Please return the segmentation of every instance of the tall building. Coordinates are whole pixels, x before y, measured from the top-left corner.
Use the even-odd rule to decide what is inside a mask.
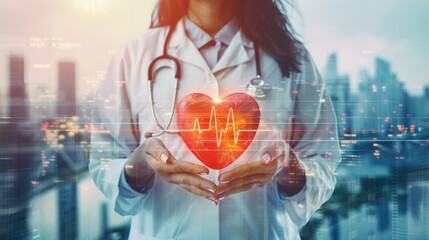
[[[12,55],[9,59],[9,77],[10,81],[9,88],[9,118],[5,117],[0,120],[0,203],[0,239],[28,239],[30,235],[28,220],[30,210],[32,193],[32,185],[31,183],[34,165],[37,154],[37,143],[34,142],[34,137],[35,131],[31,128],[28,110],[28,103],[25,85],[25,70],[24,59],[22,56]]]
[[[411,124],[415,125],[418,127],[426,127],[428,125],[426,124],[429,119],[429,86],[425,86],[422,96],[412,98],[410,106],[412,108],[411,111]]]
[[[375,61],[375,79],[378,83],[383,84],[384,84],[390,81],[391,79],[391,71],[390,64],[389,62],[385,60],[380,58],[376,58]]]
[[[77,106],[76,99],[76,66],[74,62],[60,62],[58,66],[58,78],[59,82],[58,95],[57,115],[61,117],[68,117],[77,115],[76,104]]]
[[[324,77],[327,84],[329,93],[334,106],[337,117],[339,134],[341,138],[345,133],[351,132],[352,122],[350,108],[350,81],[348,75],[340,75],[338,72],[337,54],[333,53],[328,57],[328,61],[325,68],[325,75]]]
[[[73,179],[67,179],[67,177],[59,187],[59,193],[58,204],[59,214],[58,218],[60,219],[59,227],[60,239],[76,239],[78,230],[78,217],[77,212],[78,208],[77,195],[77,183]],[[76,88],[76,66],[74,62],[60,62],[58,65],[58,77],[59,83],[58,94],[57,115],[61,120],[67,122],[72,117],[77,115]],[[81,158],[78,157],[77,136],[67,136],[63,144],[64,144],[64,148],[59,151],[57,157],[57,169],[60,176],[67,176],[70,172],[77,174],[78,169],[75,167]],[[66,137],[68,132],[64,129],[58,133]]]
[[[25,67],[24,60],[23,56],[15,55],[9,56],[9,80],[10,78],[9,87],[9,102],[8,100],[9,108],[9,114],[10,118],[18,120],[22,118],[23,119],[28,118],[28,103],[24,80],[25,76]]]
[[[408,105],[408,96],[404,88],[404,84],[398,80],[397,76],[391,72],[389,62],[378,57],[375,61],[375,76],[373,77],[369,76],[366,71],[362,71],[360,75],[361,79],[358,95],[358,107],[356,112],[354,128],[358,132],[384,135],[397,133],[396,132],[407,124]]]

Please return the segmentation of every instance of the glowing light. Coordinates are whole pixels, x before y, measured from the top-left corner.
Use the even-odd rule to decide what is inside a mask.
[[[75,3],[76,7],[77,7],[82,10],[89,12],[94,13],[100,12],[105,10],[107,6],[111,1],[112,0],[76,0]]]
[[[233,133],[234,143],[237,144],[238,140],[239,133],[243,131],[248,132],[256,132],[259,130],[236,130],[236,126],[235,122],[234,113],[232,108],[229,109],[227,117],[226,124],[225,128],[219,130],[218,128],[216,110],[215,106],[213,106],[211,110],[209,125],[207,129],[201,129],[200,123],[198,118],[195,119],[194,125],[192,130],[188,130],[189,131],[191,132],[198,131],[200,134],[207,131],[212,131],[213,127],[214,127],[217,145],[219,148],[222,140],[222,135],[227,133],[229,128],[227,126],[231,125]],[[182,130],[183,132],[188,131],[186,130]]]

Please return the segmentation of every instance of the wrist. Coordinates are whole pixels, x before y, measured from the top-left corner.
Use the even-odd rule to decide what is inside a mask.
[[[141,163],[142,162],[146,162],[145,160],[141,159],[137,162],[133,156],[125,163],[124,168],[124,173],[125,179],[130,187],[137,192],[141,192],[141,190],[146,188],[148,187],[148,183],[152,182],[155,173],[149,164]]]
[[[299,161],[295,154],[291,151],[288,162],[282,170],[277,177],[277,183],[279,190],[289,196],[293,196],[297,194],[305,187],[306,181],[306,174],[305,170],[299,163]]]

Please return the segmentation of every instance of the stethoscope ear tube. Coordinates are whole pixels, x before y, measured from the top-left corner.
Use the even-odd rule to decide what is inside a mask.
[[[157,126],[160,130],[158,133],[147,132],[144,134],[145,138],[157,137],[163,135],[169,127],[172,121],[174,114],[176,100],[177,96],[177,92],[179,81],[181,77],[181,67],[180,63],[178,59],[170,55],[168,55],[167,51],[168,43],[174,30],[175,30],[175,26],[171,26],[166,38],[164,45],[163,51],[163,55],[160,56],[154,59],[149,66],[148,71],[149,93],[152,114],[156,122]],[[166,126],[164,127],[160,124],[156,114],[155,109],[153,97],[153,91],[154,69],[156,64],[163,60],[169,60],[174,62],[175,70],[175,90],[174,97],[172,103],[171,110],[171,114],[168,121]]]
[[[155,111],[155,109],[153,97],[153,81],[149,81],[149,94],[152,114],[157,126],[160,130],[160,132],[158,133],[153,133],[149,132],[145,133],[145,138],[155,137],[159,136],[166,132],[169,127],[171,124],[174,115],[175,109],[175,104],[177,100],[177,95],[179,83],[179,79],[175,77],[175,89],[171,107],[170,110],[170,115],[167,123],[165,127],[161,125]]]
[[[150,81],[151,82],[154,78],[154,68],[156,64],[157,63],[163,60],[170,60],[174,62],[175,68],[175,76],[176,80],[179,80],[181,77],[181,68],[180,63],[178,59],[172,56],[164,54],[164,55],[158,57],[152,61],[149,67],[148,72],[148,81]]]
[[[262,73],[260,63],[260,58],[259,47],[255,42],[254,45],[255,56],[256,66],[256,78],[260,78],[262,77]]]
[[[154,68],[157,62],[161,61],[162,60],[170,60],[174,62],[175,63],[176,71],[175,76],[176,80],[180,79],[181,77],[181,68],[180,63],[178,59],[168,54],[167,50],[170,39],[176,27],[175,25],[172,25],[169,30],[163,47],[163,54],[160,56],[154,59],[151,63],[148,70],[148,81],[152,81],[154,78]]]

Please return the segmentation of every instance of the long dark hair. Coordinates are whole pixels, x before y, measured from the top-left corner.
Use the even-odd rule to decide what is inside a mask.
[[[286,13],[282,2],[287,0],[232,0],[240,2],[240,9],[237,13],[240,26],[244,35],[254,42],[275,59],[278,63],[284,76],[288,77],[293,72],[300,73],[300,66],[301,58],[305,56],[302,42],[297,38]],[[152,22],[151,27],[171,26],[176,24],[181,18],[187,14],[188,6],[188,0],[159,0],[159,4],[155,10],[157,13],[157,22]]]

